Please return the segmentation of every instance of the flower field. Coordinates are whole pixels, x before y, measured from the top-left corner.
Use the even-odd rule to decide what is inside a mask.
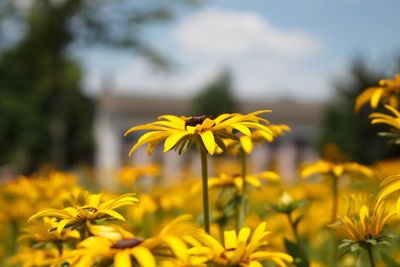
[[[86,175],[52,171],[43,171],[31,176],[5,182],[0,189],[1,251],[1,266],[99,266],[184,267],[211,266],[215,267],[310,266],[400,266],[399,222],[400,208],[400,161],[382,161],[371,167],[348,161],[334,145],[319,161],[300,164],[294,184],[284,184],[274,169],[252,174],[248,159],[255,147],[271,143],[290,131],[290,125],[274,124],[267,119],[271,110],[266,109],[247,114],[231,113],[212,118],[205,115],[187,117],[163,114],[156,120],[147,124],[133,126],[125,134],[139,133],[140,137],[132,147],[129,155],[134,158],[136,149],[147,145],[147,153],[151,154],[160,145],[164,152],[183,154],[189,151],[199,154],[201,170],[197,177],[186,177],[184,183],[144,188],[141,183],[143,179],[163,179],[162,167],[155,165],[128,166],[121,169],[118,175],[119,188],[111,192],[93,183],[87,183]],[[372,108],[385,107],[386,113],[374,112],[369,115],[372,125],[381,124],[388,130],[380,134],[390,140],[391,147],[400,145],[400,111],[399,106],[400,74],[391,79],[381,80],[377,86],[366,89],[358,97],[355,104],[355,113],[368,104]],[[210,175],[210,164],[221,172],[216,175]]]

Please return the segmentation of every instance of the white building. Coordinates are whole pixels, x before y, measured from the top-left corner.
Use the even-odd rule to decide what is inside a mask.
[[[184,179],[180,173],[183,162],[195,162],[194,169],[196,169],[197,155],[186,155],[182,157],[172,152],[163,154],[161,147],[149,158],[143,149],[137,150],[131,158],[127,156],[130,149],[135,142],[138,135],[131,135],[127,138],[123,137],[124,132],[132,126],[150,122],[156,120],[158,116],[164,114],[185,115],[189,116],[191,100],[187,99],[134,96],[125,97],[121,96],[116,96],[106,93],[98,98],[95,120],[96,149],[95,160],[104,186],[113,186],[115,171],[124,165],[141,165],[154,161],[162,163],[164,176],[168,178],[168,181]],[[261,147],[255,150],[249,160],[254,171],[266,170],[272,166],[281,174],[282,178],[288,181],[293,180],[297,175],[296,170],[299,162],[315,159],[315,154],[312,148],[313,141],[318,133],[321,123],[322,103],[304,103],[286,100],[278,101],[246,101],[239,102],[239,112],[244,113],[262,109],[270,109],[274,112],[267,116],[271,123],[278,124],[287,124],[292,128],[292,132],[284,137],[279,138],[276,143]]]

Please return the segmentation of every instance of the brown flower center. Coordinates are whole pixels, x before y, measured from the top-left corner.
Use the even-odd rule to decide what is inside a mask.
[[[185,128],[189,126],[193,126],[193,127],[199,124],[202,124],[207,117],[208,119],[208,116],[204,115],[200,115],[202,116],[193,116],[186,120],[185,124]]]
[[[236,248],[227,248],[229,249],[225,249],[220,255],[220,257],[224,259],[228,259],[226,253],[231,252],[236,250]]]
[[[127,238],[129,239],[124,239],[120,240],[114,244],[111,248],[119,249],[123,249],[132,248],[138,245],[143,242],[143,240],[136,238]]]
[[[82,209],[89,212],[97,212],[98,210],[94,207],[86,207]]]

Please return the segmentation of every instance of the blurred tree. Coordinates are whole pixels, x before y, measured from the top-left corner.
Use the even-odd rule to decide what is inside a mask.
[[[381,78],[390,77],[394,75],[385,75],[383,71],[373,69],[366,64],[363,59],[357,58],[352,62],[346,77],[341,78],[333,83],[337,93],[337,99],[326,106],[323,125],[319,143],[319,148],[322,153],[327,144],[334,143],[346,154],[352,159],[361,163],[370,164],[384,158],[393,157],[396,153],[396,147],[388,144],[388,139],[378,136],[378,133],[387,130],[384,126],[378,125],[371,126],[368,116],[372,111],[369,105],[364,106],[359,113],[355,113],[354,108],[355,99],[362,91],[369,87],[376,85]],[[383,111],[379,108],[378,111]]]
[[[231,113],[237,111],[236,108],[237,105],[231,90],[231,75],[228,71],[224,71],[223,73],[218,76],[216,80],[213,81],[202,90],[193,100],[193,106],[192,114],[201,115],[203,114],[215,117],[221,114],[226,113]]]
[[[74,59],[71,52],[75,47],[84,48],[94,44],[130,49],[148,58],[157,65],[165,66],[167,61],[144,41],[140,30],[149,22],[169,20],[172,16],[171,10],[174,2],[139,1],[65,0],[2,0],[0,4],[0,144],[2,151],[0,158],[0,165],[12,163],[17,167],[26,171],[33,171],[41,164],[49,162],[60,168],[82,161],[90,162],[92,155],[92,130],[93,102],[81,93],[81,80],[82,72],[78,60]]]

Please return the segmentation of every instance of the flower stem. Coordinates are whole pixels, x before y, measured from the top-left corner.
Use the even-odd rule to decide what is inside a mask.
[[[370,264],[370,267],[375,267],[374,258],[373,260],[372,246],[369,245],[369,247],[368,245],[366,249],[367,251]]]
[[[291,213],[286,213],[287,217],[293,233],[293,235],[297,244],[300,244],[299,239],[299,238],[296,227],[292,218]]]
[[[333,204],[331,220],[331,221],[333,224],[336,219],[337,212],[338,198],[338,178],[334,175],[332,175],[333,178],[332,183],[332,188],[333,200]]]
[[[238,231],[239,231],[242,226],[243,226],[245,217],[246,209],[246,200],[245,202],[246,194],[246,185],[247,165],[247,157],[246,153],[242,150],[241,151],[241,167],[242,187],[242,193],[240,197],[237,209],[238,209],[237,232]]]
[[[208,187],[208,171],[207,160],[207,156],[206,152],[199,148],[201,160],[202,178],[202,192],[203,208],[203,212],[204,228],[205,232],[209,234],[210,233],[209,218],[209,208]]]

